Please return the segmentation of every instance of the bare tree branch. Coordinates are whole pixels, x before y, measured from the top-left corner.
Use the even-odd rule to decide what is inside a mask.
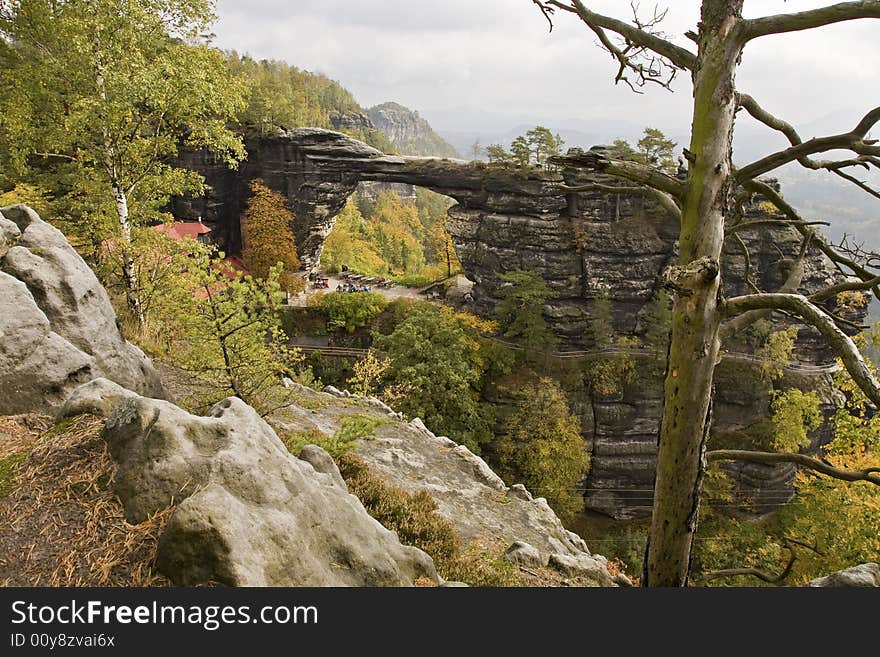
[[[776,219],[771,218],[767,219],[752,220],[739,223],[731,227],[726,230],[726,235],[732,235],[743,231],[765,226],[790,226],[796,224],[807,226],[819,225],[826,226],[831,226],[830,222],[824,221],[797,221],[789,219]]]
[[[744,36],[748,40],[772,34],[777,34],[810,29],[840,22],[864,18],[880,18],[880,0],[862,0],[854,2],[844,2],[833,5],[796,13],[776,15],[743,21]]]
[[[553,23],[552,19],[553,9],[554,8],[545,6],[541,0],[533,0],[533,4],[537,5],[549,24],[549,31],[552,32],[553,30]]]
[[[782,198],[783,197],[769,185],[763,182],[755,180],[743,182],[745,188],[757,193],[761,194],[792,220],[792,225],[804,236],[810,235],[816,247],[840,269],[846,267],[853,274],[863,281],[871,281],[878,275],[871,272],[853,258],[845,256],[832,247],[823,236],[817,233],[804,221],[796,210]],[[880,286],[874,285],[871,289],[876,298],[880,298]]]
[[[745,263],[744,274],[744,278],[747,285],[753,290],[759,294],[761,291],[754,282],[751,276],[751,257],[747,246],[740,236],[734,232],[732,236],[736,239],[744,258]]]
[[[806,160],[808,156],[833,150],[849,150],[864,156],[880,156],[880,148],[875,140],[866,140],[865,137],[870,129],[880,120],[880,107],[876,107],[867,113],[855,128],[850,132],[819,138],[815,138],[794,145],[789,148],[772,154],[739,169],[736,179],[741,183],[758,177],[791,162],[797,161],[812,169],[825,169],[834,170],[855,164],[868,165],[870,158],[857,161],[832,161],[810,162]]]
[[[769,316],[773,313],[773,309],[756,309],[741,314],[725,322],[720,329],[720,338],[724,341],[735,335],[758,320]],[[810,238],[805,238],[799,257],[793,264],[792,268],[778,293],[796,293],[801,284],[804,274],[804,256],[806,252],[806,246],[809,242]]]
[[[756,568],[750,567],[725,569],[706,573],[700,579],[704,584],[714,579],[742,576],[752,576],[771,584],[780,584],[790,575],[797,558],[795,545],[803,547],[821,555],[823,554],[816,547],[788,537],[782,537],[782,544],[789,552],[789,560],[779,575],[770,575]]]
[[[671,216],[679,222],[681,219],[681,211],[674,198],[665,192],[646,186],[622,186],[606,185],[598,183],[592,183],[587,185],[575,186],[570,186],[560,185],[557,189],[565,193],[576,193],[596,191],[613,194],[640,195],[649,197],[657,201],[660,206]]]
[[[621,36],[628,44],[632,44],[651,51],[666,59],[677,68],[692,71],[696,64],[696,57],[692,52],[648,31],[620,20],[593,12],[587,8],[581,0],[572,0],[569,4],[556,0],[550,0],[539,4],[546,7],[559,9],[576,15],[593,30],[609,30]]]
[[[67,154],[55,153],[39,152],[35,152],[31,155],[38,157],[49,159],[57,159],[71,162],[75,162],[80,161],[75,157]]]
[[[790,575],[797,558],[795,550],[787,546],[789,550],[789,559],[783,570],[777,575],[771,575],[753,567],[748,567],[723,569],[703,574],[699,580],[704,584],[713,580],[731,577],[750,576],[771,584],[780,584]]]
[[[706,452],[705,458],[708,463],[720,461],[745,461],[764,464],[791,463],[833,478],[849,482],[864,481],[880,486],[880,468],[869,468],[862,470],[845,470],[834,466],[822,460],[802,454],[792,453],[782,453],[741,450],[714,450]]]
[[[792,145],[802,144],[802,140],[794,127],[785,121],[773,115],[760,106],[751,95],[743,93],[737,93],[738,105],[745,110],[755,119],[773,129],[783,133]]]
[[[811,295],[808,299],[813,303],[820,303],[834,297],[842,292],[853,291],[861,291],[870,290],[880,284],[880,275],[867,281],[850,281],[827,287]]]
[[[865,182],[858,179],[844,172],[834,168],[833,173],[855,185],[870,195],[880,200],[880,193]]]
[[[816,170],[825,169],[854,184],[864,191],[880,200],[880,193],[865,182],[858,179],[842,171],[841,169],[854,166],[859,166],[869,170],[872,164],[880,170],[880,158],[869,155],[860,155],[859,157],[846,160],[834,161],[822,161],[816,162],[805,156],[797,159],[800,164],[806,168]],[[752,117],[771,128],[783,133],[788,139],[792,146],[800,146],[803,142],[801,137],[792,125],[771,114],[763,108],[750,96],[746,94],[738,94],[738,100],[740,107],[745,108]]]
[[[586,151],[574,147],[565,155],[551,157],[547,161],[553,165],[567,167],[583,168],[618,177],[662,191],[676,199],[681,200],[685,193],[685,186],[681,181],[651,167],[630,161],[609,159],[603,148],[596,148]]]
[[[832,317],[825,311],[812,303],[804,295],[779,293],[765,293],[736,297],[726,300],[723,304],[723,310],[726,316],[734,317],[748,311],[763,309],[768,309],[788,312],[798,317],[818,330],[829,345],[841,359],[845,368],[858,386],[873,403],[880,406],[880,385],[868,367],[852,339],[836,325]]]

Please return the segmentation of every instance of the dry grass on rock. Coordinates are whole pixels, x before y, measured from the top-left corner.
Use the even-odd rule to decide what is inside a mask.
[[[171,513],[170,508],[137,526],[125,522],[122,505],[110,489],[116,470],[101,434],[103,420],[89,415],[65,421],[46,431],[45,419],[32,417],[31,424],[19,418],[0,418],[0,458],[17,458],[10,472],[10,490],[0,503],[0,584],[10,586],[158,586],[170,583],[154,570],[157,541]]]

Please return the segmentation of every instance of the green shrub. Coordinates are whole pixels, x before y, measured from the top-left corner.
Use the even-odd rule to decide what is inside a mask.
[[[337,430],[330,436],[316,429],[311,429],[301,432],[296,432],[288,434],[282,439],[285,445],[292,454],[297,455],[305,445],[313,444],[319,446],[336,458],[352,450],[357,440],[371,436],[378,427],[389,422],[383,418],[358,415],[343,417]]]
[[[383,296],[375,293],[356,292],[354,293],[334,293],[326,294],[322,297],[321,306],[328,318],[327,327],[329,331],[344,330],[351,334],[358,328],[369,326],[373,320],[386,306],[387,302]]]
[[[584,500],[577,487],[589,471],[589,456],[580,432],[580,421],[571,413],[565,393],[553,379],[542,378],[523,384],[515,395],[516,409],[505,423],[506,429],[493,443],[500,473],[507,484],[522,483],[537,494],[544,497],[557,514],[565,520],[583,509]]]

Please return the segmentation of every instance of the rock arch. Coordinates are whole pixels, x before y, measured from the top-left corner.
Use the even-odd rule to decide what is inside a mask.
[[[500,274],[516,269],[535,269],[559,295],[543,310],[564,348],[590,349],[589,318],[598,291],[609,290],[618,332],[640,335],[644,310],[656,292],[662,270],[675,258],[678,227],[661,209],[644,197],[592,192],[565,195],[558,190],[558,184],[579,185],[592,181],[615,184],[610,178],[578,171],[512,170],[476,162],[436,158],[390,156],[338,132],[305,127],[247,143],[248,159],[234,172],[198,153],[186,154],[183,164],[203,174],[211,190],[206,199],[177,199],[174,210],[178,216],[200,216],[213,225],[228,251],[240,250],[239,217],[246,201],[248,181],[258,178],[285,196],[296,217],[294,228],[302,261],[314,265],[335,218],[361,181],[416,184],[453,198],[457,203],[448,211],[447,226],[466,274],[475,282],[473,293],[476,310],[489,315],[496,300]],[[574,399],[574,405],[582,417],[585,438],[593,448],[593,470],[587,485],[589,506],[619,516],[642,514],[649,508],[661,404],[661,375],[607,399]],[[742,382],[747,361],[732,354],[719,368],[713,425],[716,431],[738,431],[767,417],[770,398]],[[785,265],[798,255],[801,237],[790,227],[766,227],[742,236],[751,252],[751,274],[763,289],[778,289],[787,273]],[[739,480],[751,491],[790,491],[791,469],[741,464]],[[834,358],[824,344],[804,328],[797,347],[797,359],[814,365],[832,367]],[[821,388],[831,409],[834,398],[827,367],[792,371],[786,384]],[[744,262],[737,248],[725,252],[725,293],[730,296],[745,293]],[[804,291],[817,288],[836,276],[816,249],[805,261]]]

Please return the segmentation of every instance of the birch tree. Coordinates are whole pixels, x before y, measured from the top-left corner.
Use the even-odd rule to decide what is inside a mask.
[[[130,250],[133,226],[144,223],[172,194],[201,191],[201,178],[169,163],[181,147],[206,148],[231,165],[244,157],[243,144],[225,125],[244,104],[243,84],[228,75],[221,54],[209,46],[207,33],[214,19],[212,0],[4,0],[0,2],[0,62],[5,91],[0,102],[0,152],[7,167],[23,179],[34,174],[51,174],[47,187],[56,195],[90,196],[90,207],[99,210],[84,217],[86,231],[98,232],[102,211],[115,220],[115,230],[109,234],[121,255],[121,273],[131,314],[143,325],[144,316],[139,299],[135,265]]]
[[[840,357],[848,373],[873,403],[880,406],[880,387],[842,325],[822,303],[844,291],[869,291],[880,297],[878,259],[857,249],[832,246],[761,177],[793,162],[808,169],[829,171],[879,199],[880,193],[855,175],[853,170],[880,168],[880,146],[868,133],[880,119],[880,107],[871,108],[850,131],[804,140],[790,123],[774,115],[736,85],[737,68],[749,43],[784,33],[815,29],[850,20],[880,18],[880,0],[843,2],[805,11],[747,19],[742,14],[745,0],[701,0],[701,19],[695,30],[686,33],[691,47],[680,46],[658,31],[665,13],[625,20],[595,12],[582,0],[531,0],[551,23],[561,15],[579,20],[610,55],[616,69],[615,80],[636,90],[647,85],[669,86],[680,72],[691,78],[693,101],[690,141],[684,152],[688,167],[686,179],[679,179],[644,164],[614,159],[607,150],[575,151],[550,160],[555,164],[608,174],[624,181],[614,190],[651,196],[680,223],[679,261],[665,272],[666,287],[674,292],[672,327],[659,440],[653,511],[642,582],[648,586],[687,586],[700,502],[701,484],[706,462],[737,459],[766,463],[791,462],[838,479],[880,482],[876,470],[846,471],[801,454],[729,451],[705,452],[710,425],[713,376],[724,334],[772,312],[783,312],[815,327]],[[802,257],[810,243],[821,250],[850,280],[810,295],[797,294],[803,269],[795,266],[781,290],[723,298],[721,252],[725,241],[761,222],[743,220],[738,208],[750,194],[761,194],[781,211],[772,221],[795,227],[803,237]],[[789,146],[741,167],[733,166],[732,141],[737,113],[744,112],[788,140]],[[568,192],[609,187],[592,185],[585,188],[563,188]]]

